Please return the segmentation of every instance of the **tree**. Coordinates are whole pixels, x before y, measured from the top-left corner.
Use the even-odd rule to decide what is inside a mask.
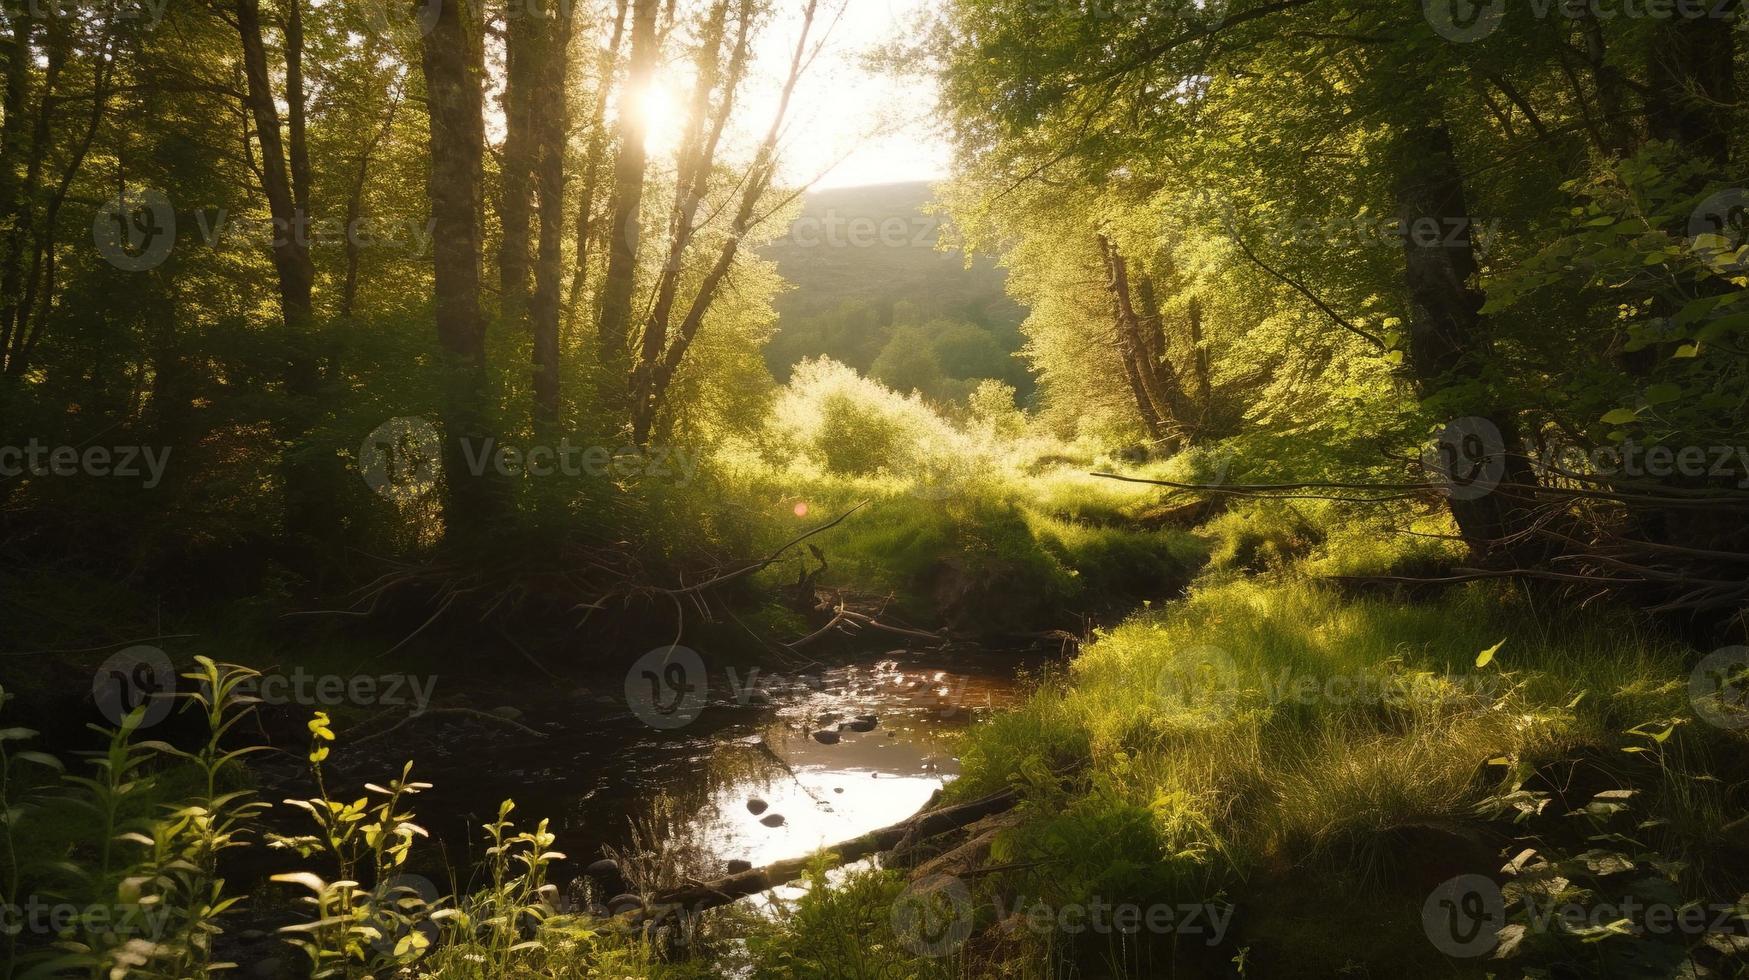
[[[618,101],[618,144],[612,196],[608,263],[603,284],[596,349],[602,373],[602,404],[609,408],[628,409],[631,403],[625,379],[630,375],[630,329],[641,236],[641,211],[648,158],[646,145],[647,123],[640,101],[650,86],[658,54],[656,32],[657,0],[634,0],[629,75]]]
[[[482,183],[485,140],[481,78],[481,17],[473,4],[445,2],[423,37],[422,62],[430,120],[428,193],[434,221],[435,314],[437,334],[444,359],[439,368],[444,382],[444,470],[447,482],[446,533],[455,539],[478,536],[498,507],[487,475],[471,473],[468,447],[485,444],[487,387],[485,323],[480,304]]]

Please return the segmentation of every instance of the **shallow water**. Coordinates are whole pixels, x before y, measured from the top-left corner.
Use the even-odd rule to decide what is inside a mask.
[[[526,828],[545,816],[569,860],[556,870],[555,880],[566,881],[610,847],[648,864],[647,874],[669,885],[681,876],[712,877],[724,874],[734,858],[758,865],[805,854],[909,817],[959,772],[951,736],[994,709],[1013,703],[1022,693],[1016,674],[1040,659],[984,652],[951,655],[890,651],[856,662],[814,666],[782,678],[765,671],[752,695],[752,677],[711,670],[702,708],[691,723],[664,731],[643,721],[622,675],[607,674],[569,692],[554,684],[493,686],[489,679],[470,686],[470,703],[479,710],[514,704],[523,724],[544,734],[544,738],[481,721],[421,723],[414,734],[382,740],[348,754],[343,735],[330,769],[341,786],[397,774],[403,757],[414,759],[414,777],[435,785],[413,802],[419,818],[457,868],[477,863],[482,842],[479,826],[495,815],[499,800],[515,799],[514,820]],[[286,772],[284,789],[297,792],[299,777]]]

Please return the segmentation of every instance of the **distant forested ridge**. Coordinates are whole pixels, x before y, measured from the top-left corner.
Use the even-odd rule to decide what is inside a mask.
[[[779,380],[787,379],[793,366],[805,358],[827,356],[904,391],[915,390],[942,401],[964,399],[981,379],[993,378],[1014,386],[1023,399],[1034,389],[1024,362],[1016,355],[1024,341],[1019,329],[1026,312],[1005,294],[1005,272],[988,256],[975,256],[969,266],[963,252],[937,248],[947,218],[931,211],[931,185],[915,182],[816,191],[808,195],[787,234],[774,241],[765,252],[793,287],[774,303],[780,316],[778,331],[766,351],[767,365]]]

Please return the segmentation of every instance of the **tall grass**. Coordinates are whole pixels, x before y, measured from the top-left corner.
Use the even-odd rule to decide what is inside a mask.
[[[1745,778],[1741,736],[1695,723],[1686,698],[1688,650],[1644,632],[1627,616],[1581,610],[1549,613],[1513,590],[1476,585],[1429,604],[1347,597],[1298,575],[1212,580],[1178,603],[1142,612],[1096,638],[1067,668],[1045,678],[1025,706],[980,725],[966,737],[955,796],[970,797],[1016,783],[1027,789],[1027,819],[1000,844],[1003,859],[1036,868],[998,886],[1075,901],[1120,895],[1146,902],[1194,900],[1231,892],[1267,894],[1268,882],[1306,877],[1347,882],[1342,893],[1363,904],[1388,894],[1392,884],[1455,860],[1484,875],[1499,870],[1490,856],[1513,832],[1499,817],[1522,792],[1546,800],[1550,786],[1587,799],[1580,787],[1636,786],[1644,790],[1646,846],[1698,869],[1720,854],[1716,828],[1728,822],[1725,787]],[[1682,882],[1697,892],[1718,884],[1695,872]],[[1643,753],[1648,731],[1660,735],[1656,761]],[[1551,830],[1549,840],[1583,840]]]

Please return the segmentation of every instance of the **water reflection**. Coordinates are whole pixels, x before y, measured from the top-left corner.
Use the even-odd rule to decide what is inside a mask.
[[[623,679],[610,676],[569,693],[499,691],[488,696],[523,705],[523,722],[548,735],[541,739],[489,730],[476,742],[439,728],[400,748],[416,758],[416,773],[437,787],[420,798],[420,821],[445,842],[452,861],[478,852],[479,826],[504,798],[514,798],[521,821],[550,817],[572,874],[611,848],[637,885],[656,888],[726,874],[732,860],[758,865],[803,854],[909,817],[959,771],[951,737],[985,712],[1012,703],[1019,695],[1016,673],[1027,664],[1016,656],[981,653],[961,658],[895,653],[871,663],[816,666],[796,677],[712,675],[710,704],[696,722],[682,729],[662,732],[640,722],[615,693]],[[386,760],[360,760],[358,776],[371,779]]]

